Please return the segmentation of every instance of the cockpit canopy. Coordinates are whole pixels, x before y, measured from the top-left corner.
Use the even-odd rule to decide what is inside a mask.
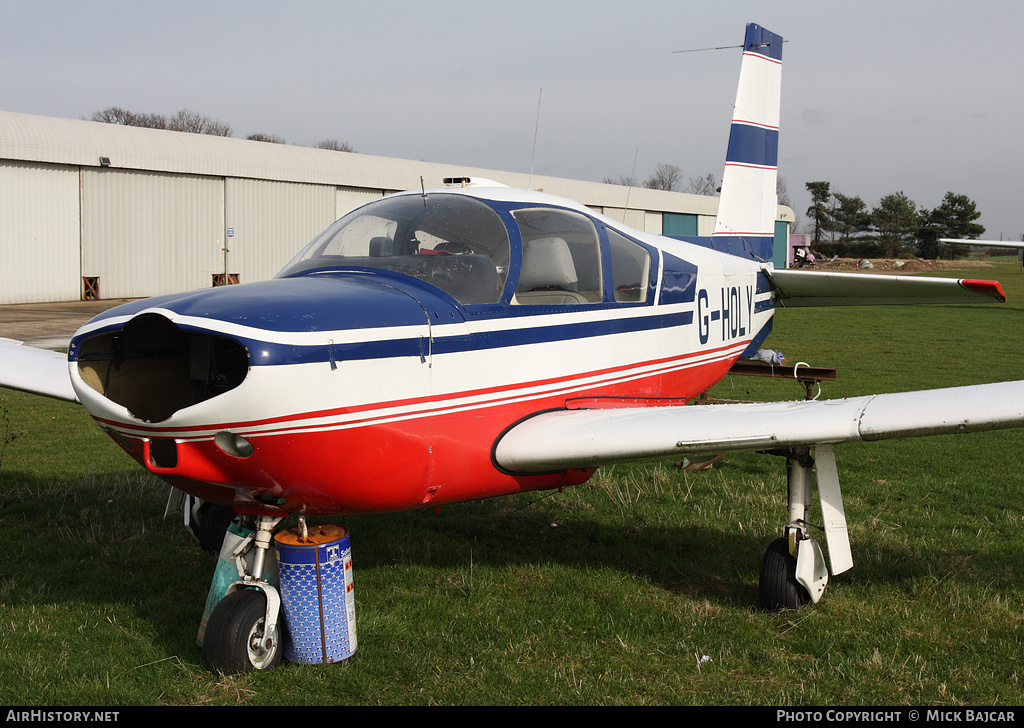
[[[308,245],[283,269],[278,278],[343,266],[381,269],[410,275],[441,288],[463,304],[492,303],[499,300],[508,275],[510,256],[510,242],[507,229],[497,213],[479,200],[460,195],[434,193],[426,196],[402,196],[386,198],[366,206],[336,222]]]
[[[610,301],[640,303],[648,300],[651,259],[649,249],[602,224],[608,247],[603,248],[599,229],[592,217],[563,208],[539,205],[518,207],[503,214],[477,198],[461,194],[434,192],[391,196],[365,206],[340,219],[310,243],[276,277],[329,274],[341,268],[379,269],[409,275],[444,290],[462,305],[500,303],[510,275],[517,271],[514,291],[505,292],[507,303],[518,305],[553,306],[597,304]],[[606,293],[610,281],[612,294]]]

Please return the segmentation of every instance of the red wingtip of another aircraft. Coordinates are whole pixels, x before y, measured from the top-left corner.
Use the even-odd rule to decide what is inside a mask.
[[[985,295],[992,297],[1002,303],[1006,301],[1006,296],[1004,291],[998,281],[974,280],[963,279],[959,283],[966,289]]]

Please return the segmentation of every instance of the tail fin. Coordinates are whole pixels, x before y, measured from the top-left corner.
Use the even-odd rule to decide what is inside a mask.
[[[777,208],[776,195],[781,74],[782,37],[750,23],[746,29],[743,57],[728,147],[717,220],[713,235],[713,247],[737,255],[771,261]]]

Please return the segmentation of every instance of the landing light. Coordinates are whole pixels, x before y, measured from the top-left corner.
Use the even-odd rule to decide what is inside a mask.
[[[254,447],[247,439],[240,435],[226,431],[220,431],[214,437],[214,441],[218,448],[224,453],[237,458],[246,458],[250,456],[254,453]]]

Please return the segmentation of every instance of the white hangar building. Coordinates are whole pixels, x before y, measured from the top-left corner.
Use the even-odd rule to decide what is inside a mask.
[[[382,195],[403,190],[440,186],[444,177],[479,175],[513,187],[532,187],[576,201],[640,230],[675,235],[711,235],[719,198],[538,176],[514,173],[204,135],[0,112],[0,304],[146,297],[219,285],[227,271],[230,281],[248,282],[269,279],[306,243],[343,214]],[[792,210],[780,206],[775,236],[782,267]]]

